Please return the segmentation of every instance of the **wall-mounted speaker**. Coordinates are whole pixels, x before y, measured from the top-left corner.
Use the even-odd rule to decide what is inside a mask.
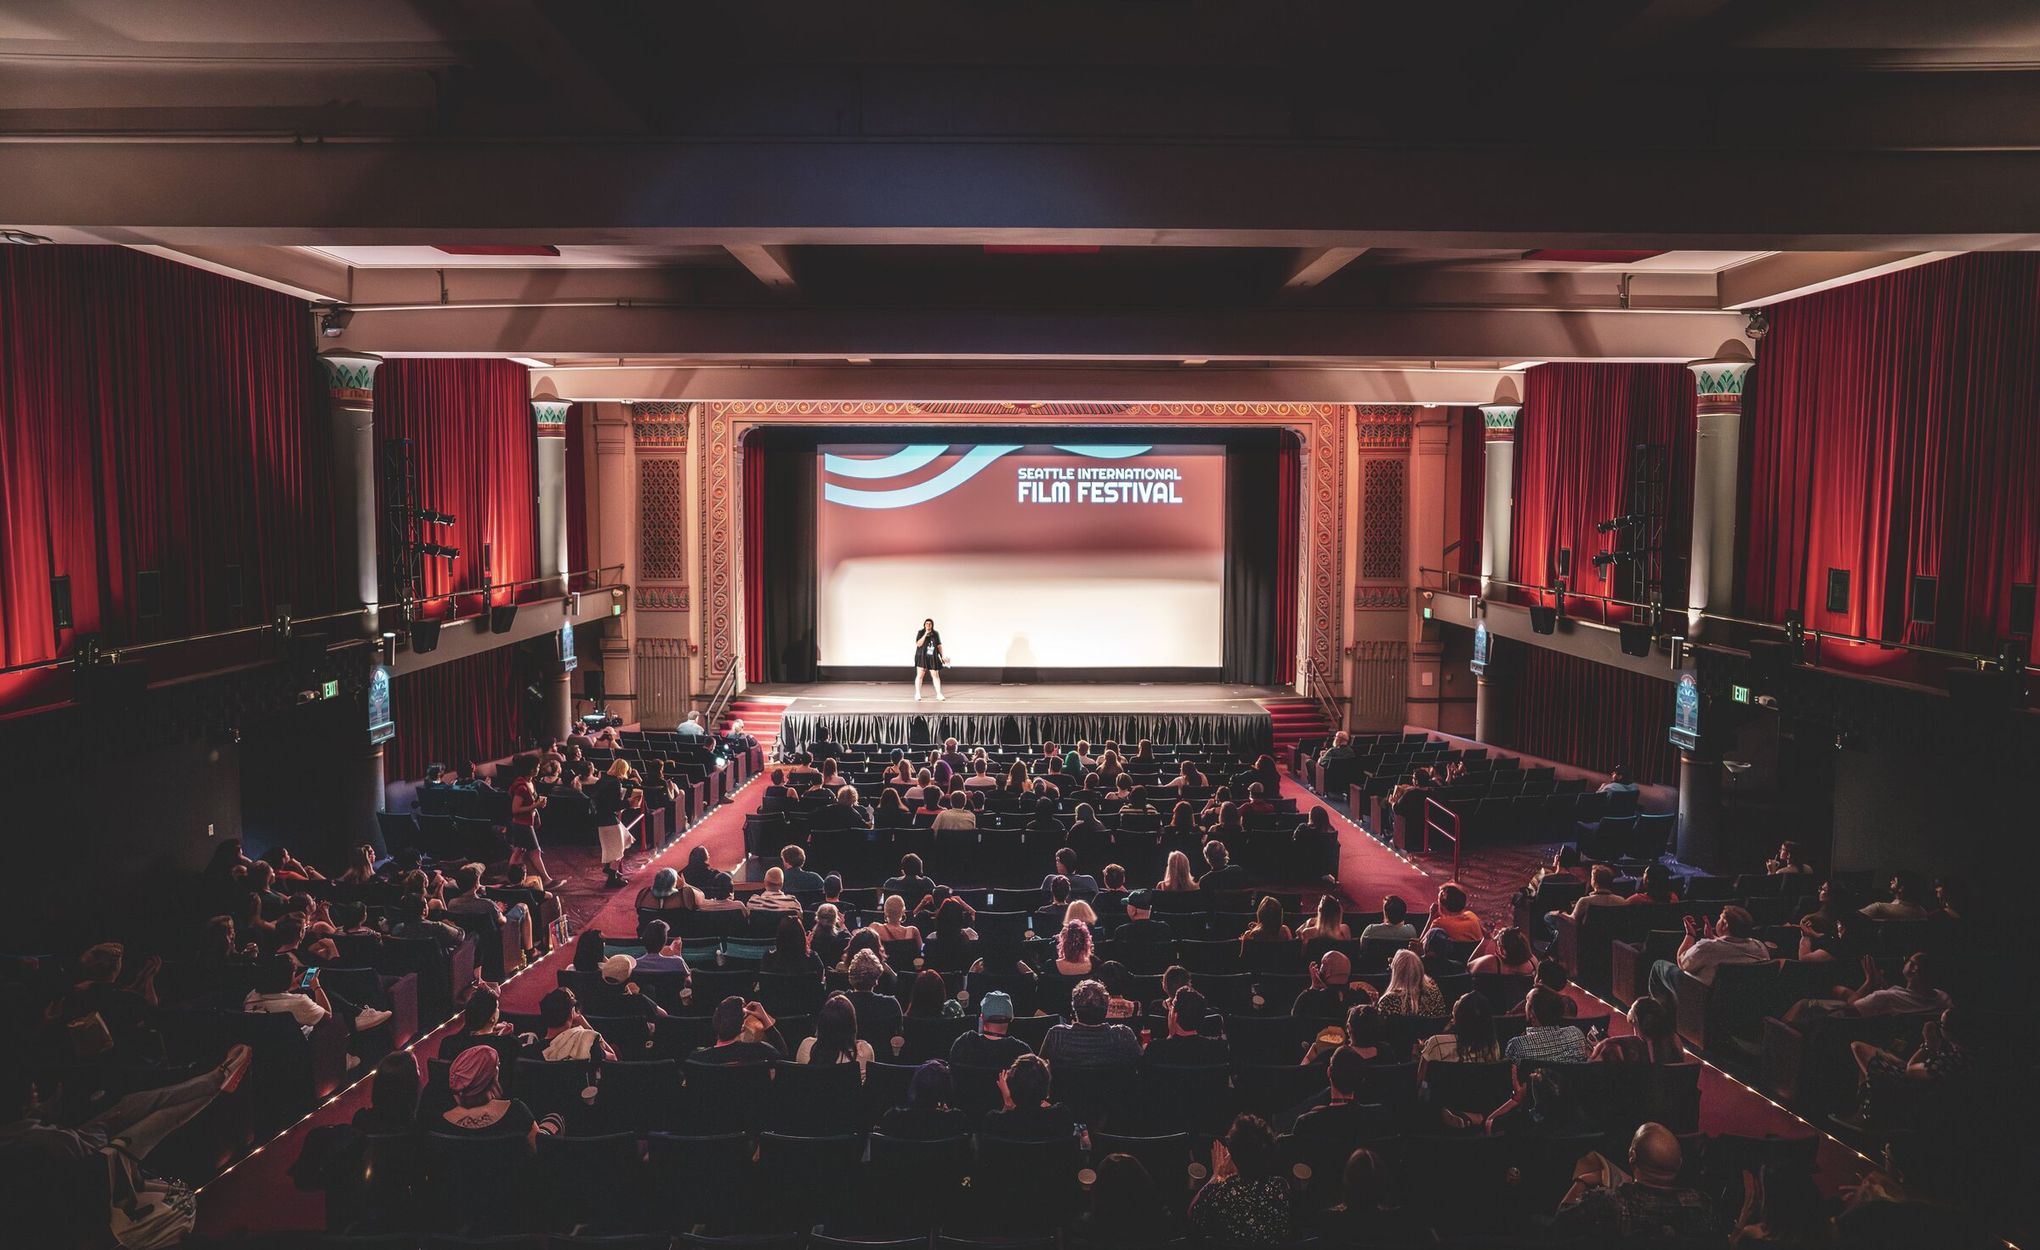
[[[1569,577],[1572,569],[1572,549],[1568,547],[1559,547],[1557,555],[1557,575],[1561,577]]]
[[[426,654],[435,650],[438,645],[441,629],[441,622],[435,619],[412,622],[409,628],[409,640],[410,650],[417,654]]]
[[[2013,584],[2010,589],[2009,633],[2014,636],[2030,638],[2034,635],[2035,613],[2035,582]]]
[[[488,626],[491,633],[506,633],[512,630],[519,606],[515,604],[494,605],[489,609]]]
[[[1920,575],[1912,577],[1909,620],[1918,623],[1931,623],[1935,620],[1938,583],[1937,577]]]
[[[1623,622],[1618,624],[1621,650],[1624,654],[1637,657],[1644,657],[1651,654],[1654,640],[1652,630],[1648,623],[1636,622]]]
[[[70,575],[59,575],[51,578],[51,606],[53,631],[60,632],[73,628],[73,610]]]
[[[1830,613],[1845,613],[1849,610],[1850,598],[1849,592],[1850,574],[1848,570],[1830,567],[1827,572],[1826,595],[1825,608]]]
[[[1529,609],[1530,620],[1534,632],[1541,635],[1555,634],[1555,628],[1559,610],[1555,607],[1533,605]]]
[[[161,570],[141,570],[136,574],[135,587],[136,612],[139,619],[152,620],[162,617],[163,611],[163,582]]]

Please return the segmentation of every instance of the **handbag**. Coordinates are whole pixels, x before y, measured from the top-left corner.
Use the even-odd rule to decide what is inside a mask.
[[[117,1147],[109,1146],[102,1151],[108,1162],[112,1200],[109,1229],[117,1243],[126,1250],[158,1250],[179,1245],[196,1227],[196,1197],[191,1187],[182,1181],[148,1174],[139,1162]]]

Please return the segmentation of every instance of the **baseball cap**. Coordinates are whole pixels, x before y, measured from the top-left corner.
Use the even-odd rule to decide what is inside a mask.
[[[634,970],[636,961],[628,954],[616,954],[604,959],[600,966],[602,979],[608,984],[622,984],[629,980]]]
[[[1013,1002],[1009,995],[1000,991],[992,991],[984,994],[980,1001],[980,1015],[982,1019],[1000,1022],[1010,1022],[1015,1014]]]

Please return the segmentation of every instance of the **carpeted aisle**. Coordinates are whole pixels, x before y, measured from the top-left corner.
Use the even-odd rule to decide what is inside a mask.
[[[288,1174],[301,1152],[305,1137],[316,1126],[345,1123],[368,1102],[367,1080],[359,1080],[284,1134],[245,1157],[199,1190],[198,1232],[203,1235],[324,1229],[325,1219],[323,1194],[298,1190]],[[593,848],[563,848],[548,855],[555,874],[569,876],[568,910],[577,917],[576,932],[589,927],[627,934],[635,932],[634,898],[659,866],[681,866],[695,845],[707,846],[713,865],[729,871],[741,859],[743,818],[758,808],[765,786],[755,777],[731,801],[718,808],[649,861],[638,860],[631,885],[613,891],[600,888],[601,870]],[[557,984],[557,971],[571,960],[570,947],[554,950],[507,981],[502,988],[505,1010],[534,1013],[542,996]],[[453,1030],[450,1021],[411,1047],[420,1060],[436,1054],[442,1038]],[[577,919],[585,908],[591,911],[585,925]]]

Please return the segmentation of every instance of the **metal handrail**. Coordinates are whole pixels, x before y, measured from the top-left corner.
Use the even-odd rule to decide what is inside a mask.
[[[741,657],[733,658],[711,694],[703,714],[702,723],[705,728],[711,728],[718,724],[720,717],[734,696],[736,682],[741,666]]]
[[[278,627],[275,620],[168,639],[105,645],[103,651],[114,662],[124,657],[193,644],[274,633]],[[571,588],[573,578],[588,575],[597,579],[587,590],[615,589],[605,579],[612,573],[620,579],[624,567],[618,564],[489,586],[487,594],[543,584],[560,584],[566,594],[575,593]],[[307,616],[291,616],[291,628],[360,619],[372,610],[369,604]],[[0,667],[0,677],[37,670],[71,667],[78,662],[75,654]],[[484,594],[480,588],[448,592],[411,601],[415,605]],[[443,619],[447,623],[480,618],[490,605],[485,605],[483,612],[468,616],[453,615]],[[379,620],[382,610],[404,608],[403,604],[378,605],[373,608]],[[335,639],[339,645],[367,643],[368,638]]]
[[[1453,867],[1452,876],[1455,881],[1460,877],[1462,859],[1461,850],[1465,829],[1464,819],[1459,813],[1432,796],[1425,799],[1425,820],[1423,850],[1428,854],[1431,849],[1431,838],[1434,833],[1451,841],[1453,848]],[[1441,814],[1450,819],[1450,826],[1445,825],[1439,818]]]
[[[1308,656],[1304,658],[1304,669],[1309,692],[1329,730],[1335,732],[1343,727],[1343,716],[1337,702],[1325,692],[1329,684],[1323,677],[1313,659]]]
[[[1982,667],[1996,664],[2000,657],[1923,644],[1861,636],[1804,625],[1800,629],[1802,637],[1815,643],[1831,641],[1901,650],[1918,654],[1945,658]],[[1510,580],[1420,566],[1419,574],[1434,574],[1451,581],[1468,581],[1528,591],[1537,595],[1556,594],[1556,588],[1534,586]],[[1788,623],[1748,618],[1701,608],[1697,618],[1788,635],[1792,628]],[[1565,597],[1593,600],[1608,606],[1619,606],[1648,611],[1652,606],[1568,588],[1563,593]],[[1690,609],[1664,607],[1666,615],[1695,616]],[[2024,671],[2040,673],[2040,666],[2027,664]]]

